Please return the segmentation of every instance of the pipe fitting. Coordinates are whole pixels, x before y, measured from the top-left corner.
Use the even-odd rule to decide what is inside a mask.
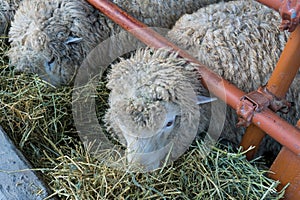
[[[258,90],[257,91],[253,91],[241,97],[240,102],[237,107],[237,113],[239,118],[239,122],[237,124],[238,128],[240,126],[244,126],[246,127],[250,125],[255,112],[260,112],[265,109],[270,105],[270,100],[262,93]]]
[[[288,30],[289,32],[293,32],[296,28],[300,21],[300,2],[297,0],[283,0],[279,9],[279,12],[282,18],[282,21],[280,26],[280,30]]]
[[[244,126],[246,127],[250,125],[255,112],[260,112],[266,108],[270,108],[272,111],[277,112],[287,113],[288,112],[290,107],[291,107],[291,103],[286,100],[287,99],[282,98],[282,99],[277,97],[272,93],[268,90],[266,86],[261,86],[263,87],[259,87],[257,91],[254,91],[247,94],[243,96],[240,100],[240,102],[237,107],[237,113],[239,117],[239,121],[236,126]]]

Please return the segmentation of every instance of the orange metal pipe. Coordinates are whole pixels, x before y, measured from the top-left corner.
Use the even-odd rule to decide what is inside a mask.
[[[129,15],[114,4],[108,0],[86,0],[108,17],[112,19],[116,23],[126,30],[131,33],[137,38],[149,46],[156,48],[168,47],[174,50],[179,53],[179,55],[188,59],[192,62],[199,64],[199,67],[204,86],[208,88],[207,82],[203,80],[209,79],[209,87],[211,92],[219,94],[220,98],[227,102],[231,106],[235,108],[240,99],[245,93],[240,90],[233,85],[216,74],[202,64],[196,59],[192,56],[175,45],[165,38],[160,35],[152,29],[148,27],[144,24]],[[225,93],[223,86],[227,88],[233,92]]]
[[[281,18],[282,16],[282,21],[280,27],[281,30],[288,30],[289,32],[293,32],[296,28],[297,26],[300,22],[300,1],[298,0],[256,0],[280,12]]]
[[[291,184],[289,186],[285,191],[284,199],[289,200],[299,200],[300,198],[300,156],[295,155],[295,154],[290,151],[285,147],[283,147],[273,163],[273,164],[270,169],[271,172],[274,172],[268,174],[269,177],[275,180],[280,180],[280,184],[277,190],[280,191],[283,187],[289,183]]]
[[[277,11],[279,11],[280,5],[281,7],[282,0],[255,0]]]
[[[299,69],[300,65],[300,26],[297,26],[296,30],[295,31],[291,33],[290,37],[282,53],[275,69],[267,84],[267,89],[276,96],[280,98],[285,98],[285,96],[291,84]]]
[[[287,43],[273,72],[266,86],[269,91],[279,98],[285,98],[287,92],[299,69],[300,63],[300,26],[298,26],[294,32],[292,32]],[[265,133],[257,127],[250,125],[247,130],[241,142],[241,146],[243,146],[247,150],[250,146],[254,146],[258,147],[262,140],[265,135]],[[247,153],[247,159],[252,159],[256,152],[257,152],[258,148],[255,149]]]
[[[253,123],[248,126],[244,135],[243,134],[242,140],[240,144],[240,146],[242,146],[244,150],[248,149],[251,146],[255,146],[256,148],[246,153],[246,158],[249,160],[253,159],[256,153],[258,152],[259,146],[266,134],[265,132],[258,127],[253,124]]]
[[[169,47],[176,51],[178,51],[180,56],[184,57],[199,65],[198,69],[201,75],[202,81],[207,88],[214,94],[235,109],[239,103],[241,98],[245,93],[210,70],[190,55],[161,36],[153,30],[148,28],[146,29],[147,26],[127,14],[111,2],[107,0],[86,0],[89,2],[108,17],[146,44],[155,48]],[[279,117],[267,108],[266,110],[255,114],[252,121],[254,123],[265,131],[283,145],[286,146],[297,155],[300,155],[300,131]]]

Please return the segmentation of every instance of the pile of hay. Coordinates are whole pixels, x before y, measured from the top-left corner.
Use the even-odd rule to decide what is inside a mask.
[[[46,182],[53,192],[50,197],[56,196],[63,199],[139,199],[170,198],[189,199],[193,198],[202,199],[279,199],[283,196],[284,191],[277,192],[275,188],[280,182],[269,179],[265,175],[266,171],[257,167],[255,163],[246,162],[244,152],[239,151],[234,153],[230,147],[219,146],[212,149],[208,156],[203,159],[201,156],[205,150],[198,141],[181,158],[171,165],[150,173],[127,172],[107,166],[106,162],[110,157],[109,152],[98,155],[97,159],[91,156],[83,146],[77,134],[72,117],[72,87],[55,88],[39,79],[36,75],[15,74],[12,67],[7,66],[8,61],[5,54],[9,47],[1,40],[0,47],[0,124],[6,132],[35,168],[39,169]],[[105,88],[105,82],[100,82],[97,96],[99,119],[107,108],[108,92]]]

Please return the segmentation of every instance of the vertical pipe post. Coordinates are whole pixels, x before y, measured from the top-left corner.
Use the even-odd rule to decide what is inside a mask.
[[[300,65],[300,26],[298,26],[294,32],[292,32],[286,45],[272,74],[267,84],[266,88],[278,98],[284,98],[293,80],[298,72]],[[241,142],[241,146],[245,149],[247,149],[251,146],[256,146],[256,148],[246,154],[247,159],[252,159],[258,149],[260,143],[265,135],[264,131],[263,131],[255,125],[251,124],[247,129],[245,134]]]
[[[290,200],[299,200],[300,198],[300,156],[293,153],[287,148],[283,147],[273,163],[270,169],[271,173],[269,173],[269,177],[275,180],[280,180],[280,184],[277,189],[277,190],[281,190],[285,185],[289,183],[290,184],[288,188],[286,189],[285,194],[285,199]]]

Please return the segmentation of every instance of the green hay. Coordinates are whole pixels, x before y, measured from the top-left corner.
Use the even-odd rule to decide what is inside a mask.
[[[199,142],[190,148],[181,158],[171,165],[150,173],[140,173],[126,172],[107,165],[112,155],[108,152],[104,152],[96,158],[90,155],[84,148],[77,134],[72,117],[72,87],[55,88],[33,75],[27,75],[20,73],[15,73],[12,67],[7,66],[8,60],[5,55],[9,47],[2,41],[0,45],[0,122],[2,127],[35,168],[39,169],[48,186],[52,189],[53,193],[49,198],[54,196],[64,199],[169,199],[175,198],[180,199],[280,199],[285,191],[277,192],[275,188],[280,183],[266,177],[266,171],[260,169],[253,163],[248,163],[243,152],[239,151],[235,153],[231,148],[222,146],[214,147],[207,157],[202,158],[205,147]],[[99,83],[99,89],[97,95],[97,104],[100,118],[107,108],[107,98],[108,94],[104,83]]]

